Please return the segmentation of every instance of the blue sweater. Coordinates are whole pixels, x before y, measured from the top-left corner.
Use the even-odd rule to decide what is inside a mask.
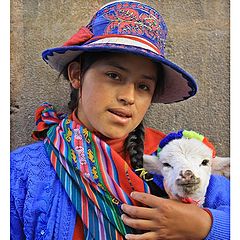
[[[76,216],[76,211],[62,186],[50,161],[44,147],[43,142],[38,142],[33,144],[26,146],[20,148],[11,153],[11,187],[10,191],[11,195],[11,239],[17,240],[26,239],[32,240],[49,239],[67,240],[72,239],[75,226]],[[206,239],[217,240],[225,240],[230,239],[230,212],[229,207],[230,203],[229,190],[229,182],[225,177],[219,176],[211,176],[210,183],[208,190],[204,207],[209,208],[213,216],[213,222],[211,230]]]

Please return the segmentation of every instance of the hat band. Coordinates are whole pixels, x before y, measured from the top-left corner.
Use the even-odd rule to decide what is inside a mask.
[[[107,43],[112,44],[119,44],[131,46],[138,47],[148,50],[160,55],[164,56],[164,54],[154,45],[150,42],[142,38],[136,36],[126,35],[119,35],[110,34],[112,35],[108,35],[97,37],[95,37],[90,40],[92,42],[87,42],[88,45],[107,44]]]

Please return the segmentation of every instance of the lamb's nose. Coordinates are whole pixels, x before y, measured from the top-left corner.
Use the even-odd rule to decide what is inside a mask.
[[[197,189],[198,189],[200,185],[200,178],[196,177],[194,173],[190,170],[185,170],[187,171],[180,171],[179,176],[181,177],[176,179],[176,184],[183,189],[184,192],[188,194],[192,193]]]
[[[196,179],[196,177],[192,171],[190,170],[186,170],[185,172],[181,171],[180,174],[180,176],[184,179],[188,181],[188,180],[192,180]]]

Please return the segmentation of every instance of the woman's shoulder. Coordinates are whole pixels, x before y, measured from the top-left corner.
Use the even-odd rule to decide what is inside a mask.
[[[20,161],[25,158],[27,157],[28,159],[28,161],[37,157],[42,156],[46,157],[46,151],[44,146],[43,141],[40,141],[35,143],[23,146],[20,147],[12,151],[10,155],[11,160],[18,161],[18,160]]]
[[[157,150],[160,142],[160,141],[167,135],[162,132],[156,129],[146,127],[145,130],[144,148],[144,153],[147,154],[151,154]]]
[[[43,141],[37,141],[37,142],[30,144],[18,147],[19,148],[14,149],[11,153],[11,155],[22,154],[27,153],[25,152],[30,152],[38,150],[44,149],[44,145]]]
[[[35,143],[23,146],[20,147],[11,152],[10,157],[11,174],[18,173],[23,172],[21,173],[28,172],[29,174],[30,170],[29,170],[30,168],[33,172],[35,168],[38,169],[42,169],[43,171],[47,171],[51,169],[51,163],[48,156],[44,146],[44,143],[41,141]]]

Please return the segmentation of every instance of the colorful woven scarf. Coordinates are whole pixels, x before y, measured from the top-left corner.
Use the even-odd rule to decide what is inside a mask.
[[[59,177],[67,193],[83,222],[85,239],[124,239],[124,234],[133,232],[133,230],[125,225],[121,219],[121,204],[124,203],[135,205],[139,205],[134,200],[130,198],[130,193],[134,190],[144,192],[150,192],[147,184],[140,178],[135,173],[122,157],[108,145],[95,135],[87,130],[87,128],[72,120],[70,116],[58,115],[50,104],[44,103],[36,112],[37,131],[32,132],[35,139],[43,138],[40,133],[47,130],[47,125],[52,125],[47,132],[47,136],[44,140],[45,147],[50,157],[51,162]]]

